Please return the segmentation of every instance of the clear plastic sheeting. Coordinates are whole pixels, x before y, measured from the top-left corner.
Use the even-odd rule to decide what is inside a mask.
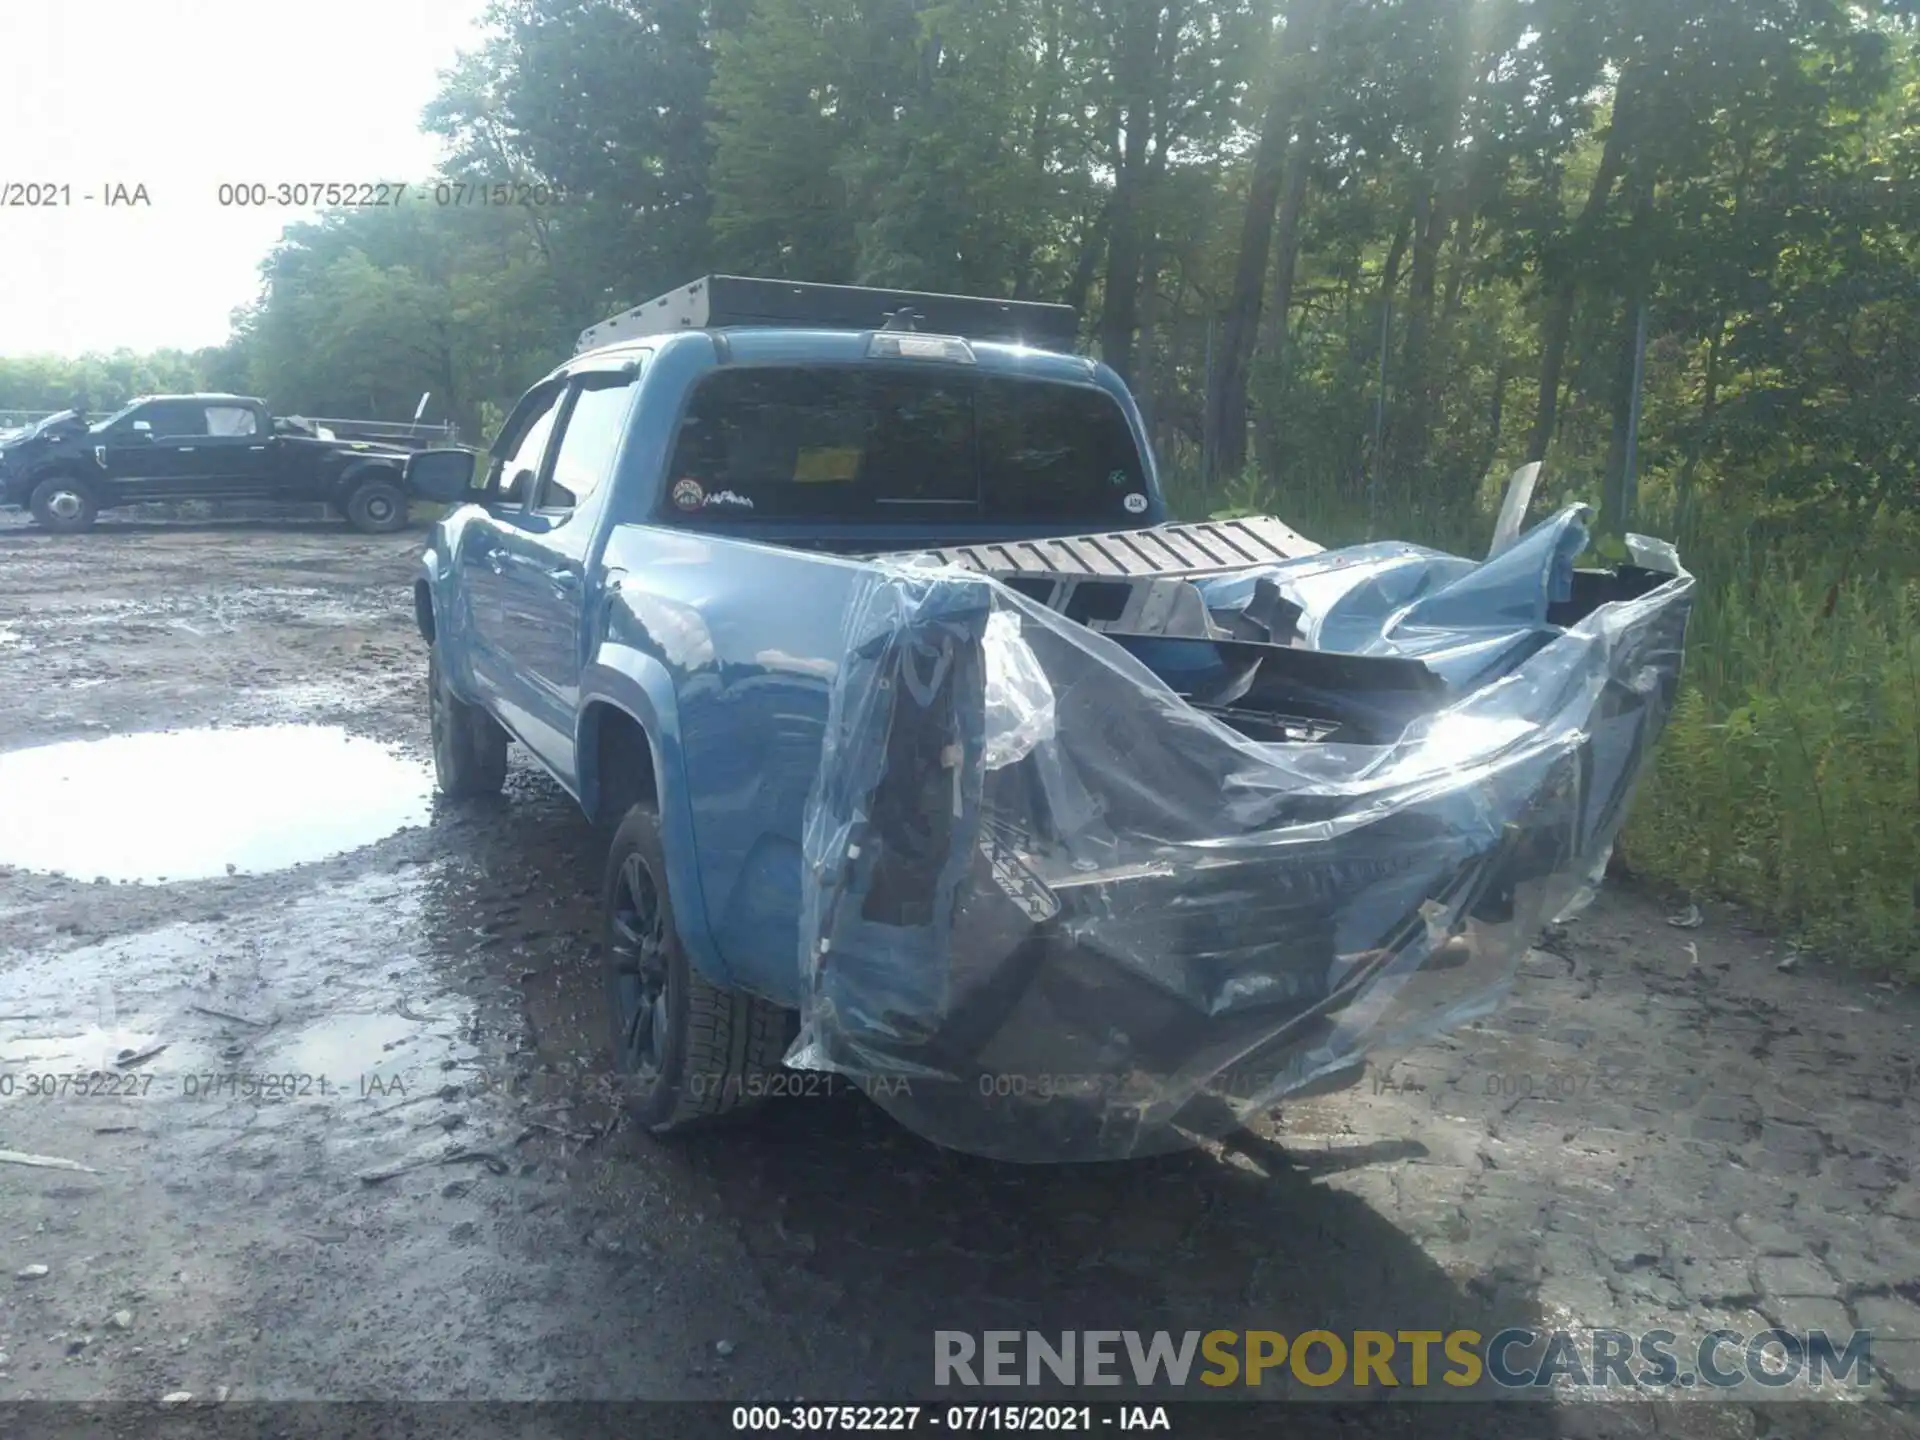
[[[1693,586],[1670,547],[1635,536],[1618,571],[1575,570],[1587,542],[1584,511],[1572,508],[1483,564],[1406,545],[1369,545],[1200,581],[1210,633],[1169,637],[1098,632],[983,574],[903,560],[869,564],[847,610],[846,658],[833,685],[822,768],[807,810],[802,925],[803,1025],[788,1062],[850,1076],[906,1126],[945,1146],[1024,1163],[1124,1158],[1178,1148],[1231,1128],[1286,1096],[1355,1078],[1367,1054],[1417,1043],[1495,1006],[1539,931],[1589,897],[1675,695]]]
[[[1016,611],[1002,610],[989,615],[986,629],[985,736],[982,762],[987,770],[997,770],[1026,758],[1039,743],[1055,738],[1055,713],[1051,685],[1030,647],[1022,640],[1020,616]]]

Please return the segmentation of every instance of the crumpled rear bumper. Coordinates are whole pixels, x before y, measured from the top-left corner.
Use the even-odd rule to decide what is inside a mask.
[[[940,1144],[1017,1161],[1125,1158],[1188,1144],[1385,1049],[1416,1042],[1495,1005],[1539,930],[1581,902],[1608,853],[1675,691],[1692,583],[1673,560],[1669,572],[1641,572],[1571,624],[1550,624],[1544,589],[1533,636],[1503,673],[1446,689],[1392,738],[1276,743],[1253,739],[1174,692],[1128,648],[988,579],[946,567],[875,564],[849,612],[848,654],[834,687],[823,768],[807,816],[803,928],[804,1024],[789,1061],[852,1076],[901,1121]]]

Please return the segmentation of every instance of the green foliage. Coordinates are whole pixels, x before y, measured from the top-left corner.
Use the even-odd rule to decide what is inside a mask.
[[[317,223],[290,227],[281,245],[263,266],[263,297],[242,322],[250,386],[281,411],[408,419],[423,391],[436,396],[428,418],[451,418],[469,435],[479,435],[481,406],[486,400],[516,394],[571,350],[571,336],[557,331],[552,314],[555,279],[540,255],[538,240],[522,213],[501,207],[405,207],[330,214]]]
[[[911,10],[906,4],[861,7],[850,0],[762,0],[753,11],[755,23],[721,42],[712,93],[713,182],[719,192],[712,223],[714,244],[734,268],[775,276],[848,284],[856,275],[858,242],[847,177],[840,171],[841,156],[894,114],[901,50],[912,43]]]
[[[1686,681],[1667,739],[1626,836],[1626,853],[1634,867],[1701,894],[1730,897],[1844,958],[1878,967],[1920,969],[1920,649],[1920,582],[1911,575],[1844,576],[1831,565],[1774,554],[1755,571],[1706,576],[1692,633]],[[1920,531],[1903,521],[1886,527],[1887,537],[1899,536],[1908,556]]]
[[[89,354],[75,358],[56,356],[0,356],[0,410],[43,412],[72,408],[95,413],[110,412],[139,395],[222,388],[233,372],[227,356],[217,349],[197,352],[161,351],[142,356],[123,349],[107,355]]]

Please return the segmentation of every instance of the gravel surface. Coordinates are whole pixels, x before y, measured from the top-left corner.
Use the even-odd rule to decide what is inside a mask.
[[[778,1100],[744,1126],[694,1141],[656,1143],[622,1125],[607,1095],[595,958],[599,842],[561,792],[517,753],[504,799],[455,807],[431,797],[421,647],[407,591],[422,532],[370,538],[324,523],[111,524],[74,539],[0,527],[0,1150],[71,1166],[0,1162],[0,1400],[594,1399],[881,1400],[931,1396],[935,1329],[1596,1329],[1874,1328],[1872,1399],[1920,1393],[1920,1190],[1914,1172],[1920,1003],[1784,950],[1718,910],[1681,929],[1649,898],[1617,890],[1530,956],[1513,999],[1494,1019],[1376,1067],[1357,1090],[1300,1104],[1225,1144],[1141,1164],[1049,1169],[995,1165],[932,1149],[852,1093]],[[1917,1432],[1908,1411],[1880,1403],[1773,1404],[1509,1404],[1456,1420],[1471,1435],[1891,1435]],[[1340,1428],[1428,1434],[1442,1406],[1345,1411]],[[33,1076],[111,1073],[113,1093],[28,1093]],[[25,749],[158,731],[186,733],[78,754]],[[1289,1405],[1286,1434],[1328,1416]]]

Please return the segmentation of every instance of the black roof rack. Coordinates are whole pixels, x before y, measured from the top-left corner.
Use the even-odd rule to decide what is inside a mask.
[[[1077,337],[1078,312],[1066,305],[719,275],[713,274],[587,328],[578,338],[575,354],[624,340],[688,330],[727,327],[778,327],[862,330],[913,329],[988,342],[1019,343],[1050,350],[1072,351]]]

